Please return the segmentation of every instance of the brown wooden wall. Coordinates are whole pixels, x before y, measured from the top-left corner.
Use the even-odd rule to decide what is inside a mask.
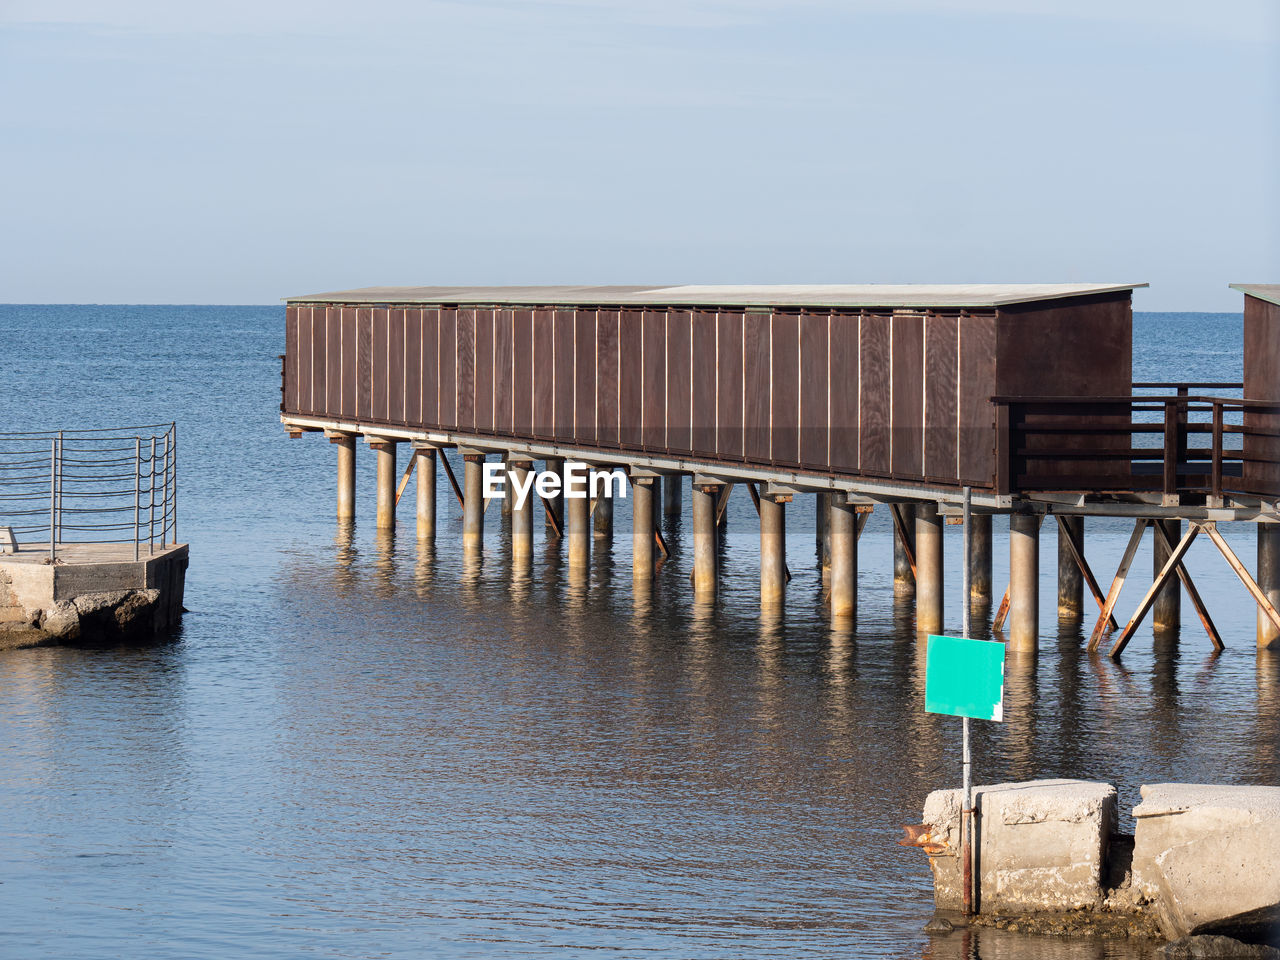
[[[1244,398],[1280,402],[1280,306],[1246,294],[1244,300]],[[1245,489],[1260,492],[1270,492],[1280,489],[1280,465],[1269,461],[1280,461],[1280,415],[1268,413],[1246,413],[1244,421],[1249,431],[1245,433],[1243,475]]]
[[[286,411],[301,415],[579,445],[854,475],[992,486],[994,470],[994,409],[988,400],[1001,389],[1045,385],[1072,393],[1099,381],[1095,338],[1077,335],[1076,322],[1090,329],[1103,321],[1069,307],[1046,311],[950,311],[565,307],[374,306],[290,305],[286,315]],[[1011,367],[1016,350],[1044,355],[1045,363]],[[1123,387],[1127,394],[1129,354],[1125,348]],[[1035,369],[1059,372],[1037,381]],[[1121,384],[1104,381],[1106,391],[1119,391]],[[1124,337],[1129,336],[1126,296]]]

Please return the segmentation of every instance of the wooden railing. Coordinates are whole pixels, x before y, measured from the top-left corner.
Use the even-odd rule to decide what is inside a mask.
[[[1204,389],[1241,389],[1239,383],[1134,383],[1135,390],[1156,390],[1156,395],[1117,397],[996,397],[997,490],[1003,494],[1021,491],[1158,492],[1167,502],[1220,504],[1225,494],[1280,498],[1280,402],[1192,393]]]

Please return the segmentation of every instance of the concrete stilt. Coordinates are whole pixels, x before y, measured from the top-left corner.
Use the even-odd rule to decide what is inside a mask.
[[[1280,610],[1280,523],[1256,523],[1258,556],[1257,583],[1273,606]],[[1257,621],[1257,646],[1263,649],[1280,649],[1280,630],[1260,609]]]
[[[337,520],[345,522],[355,520],[356,454],[356,436],[349,434],[330,435],[330,442],[337,447]]]
[[[500,503],[500,511],[502,516],[509,517],[512,515],[514,499],[510,494],[510,487],[508,483],[507,491],[508,495],[501,498]],[[504,477],[510,473],[510,463],[508,455],[504,453],[502,456],[502,460],[504,468]]]
[[[585,572],[589,563],[591,534],[590,523],[590,503],[587,483],[585,476],[575,483],[572,491],[566,489],[564,500],[566,537],[568,546],[568,558],[571,572]],[[577,495],[569,496],[570,491]]]
[[[915,576],[912,571],[909,554],[915,550],[915,505],[906,503],[895,505],[903,519],[903,525],[907,539],[905,543],[895,524],[894,529],[894,590],[897,595],[913,595],[916,589]]]
[[[648,581],[653,578],[655,563],[654,516],[655,478],[635,478],[632,487],[632,509],[633,529],[632,533],[633,579],[637,581]]]
[[[917,571],[916,584],[916,627],[919,632],[936,633],[942,631],[944,619],[943,602],[944,595],[943,572],[943,523],[935,503],[917,503],[915,507],[915,539]]]
[[[783,602],[785,596],[786,576],[785,543],[785,517],[786,503],[792,498],[763,496],[760,500],[760,589],[761,605],[767,607]]]
[[[483,481],[484,454],[468,453],[464,455],[464,495],[463,542],[464,550],[479,550],[483,541],[483,518],[484,514]]]
[[[970,578],[970,594],[972,601],[990,605],[992,597],[992,516],[988,514],[972,514]]]
[[[1077,544],[1083,545],[1084,525],[1084,517],[1062,517],[1062,525],[1058,529],[1057,573],[1058,577],[1058,616],[1063,619],[1078,620],[1083,617],[1083,575],[1068,545],[1067,530],[1073,534]]]
[[[1036,515],[1014,514],[1010,516],[1010,600],[1008,649],[1019,652],[1034,653],[1038,647],[1039,621],[1039,540],[1040,520]]]
[[[532,467],[532,463],[525,460],[513,459],[507,462],[511,480],[507,486],[507,499],[512,505],[512,553],[514,565],[525,566],[531,560],[533,548],[533,517],[534,495],[532,489],[522,505],[516,507],[516,486],[522,487],[526,483],[528,474]]]
[[[593,531],[596,538],[612,541],[614,530],[614,502],[612,496],[603,495],[598,498],[595,507],[593,517]],[[614,484],[610,483],[601,488],[601,493],[608,493],[612,491]]]
[[[695,595],[704,598],[714,596],[717,590],[717,552],[715,512],[720,486],[716,484],[698,484],[695,477],[692,494],[693,506],[693,518],[694,567],[693,578]]]
[[[1158,593],[1151,611],[1153,628],[1159,630],[1172,630],[1179,628],[1182,587],[1180,580],[1174,576]],[[1176,545],[1182,537],[1182,521],[1176,518],[1154,521],[1162,526],[1172,544]],[[1153,554],[1153,575],[1158,575],[1168,558],[1170,552],[1153,532],[1155,543]]]
[[[663,515],[668,518],[679,518],[682,512],[682,501],[683,475],[677,474],[672,474],[664,477],[662,488],[663,504]]]
[[[555,518],[562,528],[565,521],[563,494],[555,494],[546,498],[547,509]],[[544,467],[546,472],[563,476],[564,462],[563,458],[545,458]],[[554,536],[555,530],[554,526],[548,518],[545,523],[547,528]]]
[[[377,490],[376,513],[376,527],[380,530],[394,530],[396,523],[395,509],[396,481],[396,443],[392,441],[381,441],[371,445],[376,452],[376,486]]]
[[[856,508],[837,495],[830,494],[830,507],[829,530],[831,565],[831,613],[834,618],[852,618],[856,616],[857,600],[857,517]]]
[[[428,447],[420,447],[414,449],[417,477],[416,489],[417,535],[419,540],[429,540],[434,538],[436,523],[436,449]]]
[[[830,565],[830,557],[829,521],[830,517],[829,493],[818,493],[814,495],[815,505],[815,547],[820,565],[825,568]]]

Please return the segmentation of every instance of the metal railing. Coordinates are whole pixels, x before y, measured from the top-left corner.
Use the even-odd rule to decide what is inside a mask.
[[[145,545],[149,554],[177,541],[177,425],[170,423],[111,429],[0,434],[0,527],[9,527],[18,543],[47,541],[49,560],[56,560],[59,545],[81,543],[132,543],[135,561]]]
[[[1016,490],[1155,491],[1167,498],[1205,497],[1207,503],[1220,503],[1225,493],[1270,498],[1280,496],[1280,403],[1243,398],[1192,394],[1199,389],[1241,389],[1238,383],[1133,384],[1135,389],[1158,390],[1160,394],[1124,397],[993,397],[997,415],[997,487],[1002,493]]]

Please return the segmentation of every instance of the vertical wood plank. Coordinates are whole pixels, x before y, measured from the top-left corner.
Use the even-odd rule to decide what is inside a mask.
[[[799,422],[800,406],[799,383],[799,337],[800,319],[797,311],[775,310],[771,322],[771,379],[772,383],[770,412],[771,440],[770,456],[773,462],[786,465],[799,465]]]
[[[697,373],[691,377],[691,448],[696,455],[714,459],[716,455],[716,415],[717,371],[716,345],[717,331],[716,315],[714,311],[700,309],[691,313],[691,370]]]
[[[892,383],[890,412],[891,462],[893,476],[916,479],[923,477],[923,426],[924,402],[922,373],[924,365],[923,316],[911,314],[895,314],[892,319],[891,344]]]
[[[596,327],[597,311],[581,309],[575,312],[574,330],[574,438],[581,443],[593,444],[597,441],[596,380]]]
[[[441,309],[440,314],[438,360],[439,392],[439,419],[441,426],[447,429],[455,429],[458,423],[458,378],[459,364],[457,335],[458,313],[457,309]]]
[[[575,358],[574,313],[572,309],[556,309],[554,313],[554,338],[553,345],[554,385],[553,436],[560,441],[572,442],[574,438],[574,362]]]
[[[688,453],[691,449],[691,314],[687,311],[671,310],[666,313],[666,398],[667,448],[674,452]]]
[[[667,445],[666,430],[666,347],[665,312],[648,310],[642,313],[642,407],[643,413],[642,442],[645,450],[665,450]]]
[[[890,318],[886,315],[869,314],[862,317],[860,325],[859,442],[859,468],[861,473],[877,476],[888,476],[891,470],[890,451]]]
[[[620,430],[619,421],[620,391],[619,376],[619,310],[602,310],[597,313],[596,336],[596,394],[597,438],[601,445],[618,446]]]
[[[535,419],[534,380],[534,368],[533,311],[519,308],[512,313],[513,375],[512,432],[519,437],[530,437],[538,435],[534,428]]]
[[[924,474],[931,478],[953,482],[959,479],[957,457],[958,407],[957,383],[958,363],[958,314],[929,315],[925,321],[925,409],[924,413],[925,445]]]
[[[405,381],[405,310],[401,308],[389,310],[388,323],[388,344],[387,387],[388,393],[386,418],[389,422],[404,423]]]
[[[642,312],[634,310],[623,310],[619,316],[619,442],[623,447],[640,449],[643,445],[643,389],[644,385]]]
[[[977,485],[986,486],[995,483],[995,468],[992,438],[996,428],[995,409],[989,398],[995,394],[995,366],[996,320],[994,316],[969,316],[960,321],[958,346],[959,354],[959,414],[958,443],[960,476],[964,480]]]
[[[499,309],[494,313],[493,380],[493,431],[500,435],[508,435],[512,433],[514,413],[513,409],[514,347],[514,311],[510,309]]]
[[[717,314],[717,360],[718,382],[716,394],[716,453],[718,457],[739,460],[744,456],[743,426],[744,422],[743,370],[744,356],[744,314],[740,311],[724,311]]]
[[[355,418],[356,412],[359,374],[358,357],[358,341],[357,312],[354,307],[341,307],[339,311],[342,366],[342,392],[340,408],[341,417],[349,419]]]
[[[476,406],[475,402],[477,377],[476,340],[476,312],[474,308],[468,309],[457,310],[457,426],[460,431],[471,432],[476,431]]]
[[[829,339],[830,311],[806,311],[799,319],[800,362],[799,459],[802,464],[813,469],[827,469],[829,462],[829,425],[828,366],[830,356]]]
[[[829,383],[830,405],[830,464],[833,471],[845,473],[856,473],[858,469],[858,450],[859,344],[859,315],[851,312],[834,312],[831,319],[830,336],[830,378]]]
[[[749,311],[744,313],[744,457],[753,463],[766,464],[770,461],[771,358],[770,341],[771,312]]]
[[[533,354],[531,369],[534,410],[533,432],[536,437],[547,438],[555,436],[555,394],[556,370],[555,363],[554,312],[548,309],[532,310],[532,332]]]

